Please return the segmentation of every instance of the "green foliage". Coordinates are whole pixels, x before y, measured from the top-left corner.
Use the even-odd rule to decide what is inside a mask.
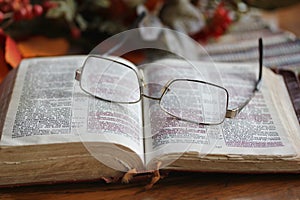
[[[74,20],[76,14],[76,10],[77,6],[75,1],[73,0],[57,0],[52,2],[57,3],[57,6],[51,9],[46,13],[46,17],[51,18],[63,18],[67,21],[70,22]]]

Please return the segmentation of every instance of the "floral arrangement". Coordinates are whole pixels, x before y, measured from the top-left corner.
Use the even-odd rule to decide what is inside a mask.
[[[138,26],[160,26],[172,28],[187,33],[199,42],[205,42],[217,38],[226,32],[232,22],[238,19],[241,9],[239,8],[245,8],[245,4],[237,0],[129,0],[24,0],[0,0],[0,82],[11,68],[17,67],[21,59],[29,57],[39,56],[62,55],[74,51],[83,53],[87,52],[93,47],[106,38],[121,31],[125,30],[131,27],[140,12],[146,12],[145,18]]]

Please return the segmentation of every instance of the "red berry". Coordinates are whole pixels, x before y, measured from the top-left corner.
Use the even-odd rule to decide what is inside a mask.
[[[71,28],[71,34],[74,39],[76,39],[80,38],[81,34],[81,33],[80,29],[74,26],[72,27]]]
[[[44,6],[42,7],[46,10],[50,10],[49,9],[57,7],[59,5],[57,3],[48,1],[45,1],[42,6]]]
[[[33,12],[33,6],[30,4],[29,4],[25,6],[26,11],[26,15],[25,18],[28,19],[32,19],[34,17]]]
[[[40,16],[43,12],[43,7],[40,5],[34,5],[33,8],[33,12],[34,16]]]
[[[4,13],[0,11],[0,21],[1,23],[4,19]]]
[[[23,1],[23,5],[29,4],[30,2],[30,0],[21,0]]]
[[[26,18],[27,12],[26,8],[22,8],[19,10],[14,12],[14,17],[13,15],[15,21],[21,20]]]
[[[227,15],[227,12],[224,7],[219,7],[217,10],[217,14],[222,17]]]
[[[12,7],[12,6],[8,4],[3,4],[5,5],[1,5],[1,11],[3,11],[5,13],[11,11]]]
[[[219,26],[215,27],[215,29],[213,35],[216,39],[217,38],[223,34],[224,32],[224,30]]]

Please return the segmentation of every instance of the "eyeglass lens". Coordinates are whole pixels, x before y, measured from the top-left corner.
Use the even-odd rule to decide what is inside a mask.
[[[101,99],[114,102],[125,103],[132,103],[136,102],[140,100],[140,90],[139,81],[137,75],[134,70],[127,66],[115,61],[91,56],[86,59],[82,73],[81,81],[81,85],[82,89],[92,95]]]
[[[168,113],[181,119],[198,123],[209,124],[218,124],[222,122],[225,118],[227,107],[228,96],[227,91],[223,88],[203,82],[200,82],[192,80],[175,80],[168,86],[163,95],[160,102],[160,107]]]
[[[176,79],[169,84],[160,98],[160,107],[166,112],[171,115],[181,119],[198,123],[209,124],[220,124],[225,118],[228,101],[228,92],[223,88],[204,82],[192,80]],[[90,56],[86,59],[82,73],[81,82],[82,89],[94,96],[103,100],[121,103],[132,103],[137,102],[141,99],[140,83],[136,72],[128,66],[118,62],[108,59]]]

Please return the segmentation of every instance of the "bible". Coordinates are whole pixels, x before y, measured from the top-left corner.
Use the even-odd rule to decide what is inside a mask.
[[[0,186],[97,180],[102,178],[107,179],[122,176],[132,169],[137,174],[159,169],[164,170],[243,173],[300,173],[300,130],[295,109],[296,102],[293,101],[282,76],[275,73],[268,68],[264,68],[261,88],[240,113],[236,117],[214,125],[203,125],[179,119],[163,111],[156,100],[144,98],[136,103],[126,104],[103,101],[84,92],[74,77],[75,71],[85,62],[86,56],[65,56],[44,58],[24,59],[17,70],[12,71],[0,86],[1,113],[0,132]],[[201,67],[201,73],[214,77],[207,81],[217,81],[213,84],[222,85],[229,93],[228,107],[233,108],[250,98],[253,90],[253,77],[257,75],[257,68],[253,64],[235,63],[214,63],[218,73],[210,71],[209,63],[193,61],[193,66]],[[153,84],[148,90],[155,90],[159,86],[171,76],[178,74],[187,78],[195,78],[195,73],[183,62],[174,58],[167,58],[156,61],[153,65],[140,67],[144,78],[148,82],[161,84]],[[129,65],[134,65],[128,61],[121,60]],[[187,104],[192,104],[187,97]]]

